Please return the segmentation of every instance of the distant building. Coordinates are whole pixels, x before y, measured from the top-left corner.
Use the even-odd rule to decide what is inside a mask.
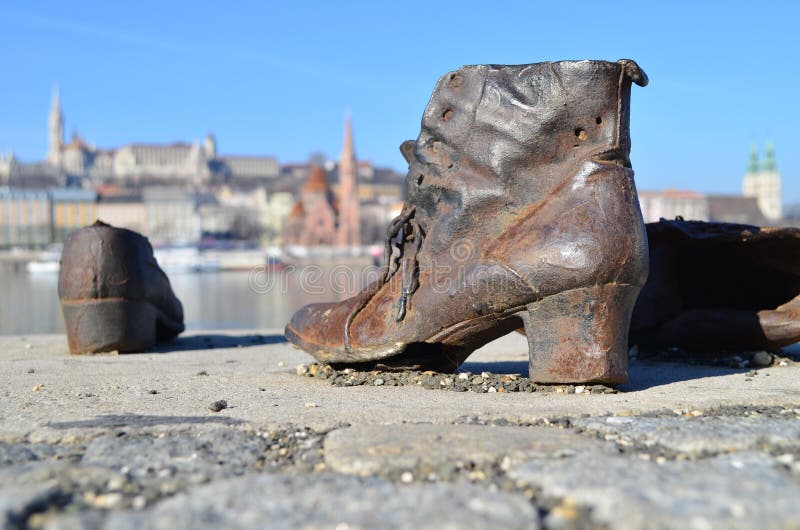
[[[179,142],[163,144],[137,143],[109,149],[100,149],[88,143],[75,132],[69,143],[64,143],[64,121],[59,92],[55,90],[51,107],[48,130],[49,142],[47,164],[67,177],[71,177],[82,184],[94,186],[105,183],[115,183],[130,186],[163,185],[191,187],[201,187],[213,181],[250,187],[263,185],[279,176],[281,170],[275,157],[248,156],[219,156],[216,139],[210,132],[202,143]]]
[[[33,163],[16,163],[11,166],[7,184],[11,187],[23,189],[35,189],[44,190],[56,187],[63,187],[67,185],[69,180],[62,170],[45,162],[37,162]]]
[[[12,172],[16,162],[15,157],[13,152],[9,152],[8,155],[0,155],[0,186],[8,186]]]
[[[355,154],[351,119],[348,115],[345,122],[343,147],[339,162],[339,212],[337,232],[337,246],[357,246],[361,245],[358,184],[358,172]]]
[[[743,195],[706,194],[694,191],[682,190],[644,191],[639,192],[640,204],[645,222],[657,222],[660,218],[671,219],[680,216],[687,220],[695,220],[747,224],[762,226],[778,224],[782,219],[781,196],[781,180],[778,171],[772,144],[768,141],[763,163],[759,162],[758,151],[754,145],[751,149],[749,164],[742,183]]]
[[[660,218],[671,219],[680,216],[688,220],[707,220],[709,216],[707,196],[696,191],[670,189],[662,191],[643,191],[639,193],[639,200],[645,222],[657,222]]]
[[[146,211],[147,223],[147,234],[154,245],[173,244],[195,244],[200,240],[201,232],[201,226],[194,197],[184,190],[174,187],[148,187],[143,190],[142,196]]]
[[[285,228],[289,215],[294,203],[294,197],[291,193],[285,192],[275,192],[270,194],[269,193],[267,205],[261,212],[261,220],[264,231],[262,238],[262,242],[267,245],[271,245],[280,246],[284,243],[283,239]]]
[[[742,192],[745,197],[756,197],[758,206],[766,219],[773,222],[781,219],[782,215],[781,177],[777,169],[777,164],[773,146],[771,142],[767,142],[763,163],[760,163],[756,146],[751,147],[750,160],[742,184]]]
[[[148,235],[147,211],[140,192],[127,190],[114,187],[98,188],[97,219],[116,227],[124,228]]]
[[[58,87],[55,87],[52,99],[48,125],[48,148],[47,161],[51,166],[58,167],[61,165],[61,157],[63,148],[64,130],[64,119],[60,101],[60,95]]]
[[[285,226],[283,241],[284,245],[311,246],[328,246],[337,244],[337,220],[338,208],[335,199],[326,179],[324,169],[320,166],[314,166],[300,192],[299,198],[289,213]]]
[[[43,190],[23,190],[4,188],[0,188],[0,248],[21,247],[44,247],[51,243],[51,215],[50,198],[47,192]]]
[[[761,226],[769,224],[759,208],[756,198],[732,195],[705,194],[687,190],[666,190],[662,191],[643,191],[639,193],[640,205],[645,223],[657,222],[661,219],[673,219],[677,217],[681,217],[687,220],[749,224]]]
[[[280,167],[276,159],[272,157],[256,156],[229,156],[225,155],[214,159],[211,165],[212,169],[216,175],[224,177],[227,182],[234,182],[239,185],[263,185],[277,178],[280,174]]]
[[[54,242],[63,243],[70,232],[94,223],[97,219],[97,196],[95,192],[89,190],[68,188],[57,188],[49,191],[51,203],[52,213],[51,213]]]
[[[709,214],[707,219],[702,219],[714,222],[723,222],[754,225],[759,226],[766,226],[771,223],[764,215],[760,208],[756,198],[733,195],[709,195],[707,197]]]

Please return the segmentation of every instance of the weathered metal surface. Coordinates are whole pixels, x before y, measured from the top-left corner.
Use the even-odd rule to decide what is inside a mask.
[[[408,162],[407,199],[400,215],[390,226],[386,245],[386,265],[380,278],[355,297],[341,303],[308,305],[296,313],[285,330],[288,339],[321,361],[336,364],[348,363],[453,370],[476,348],[518,327],[524,314],[531,345],[531,377],[538,381],[618,383],[627,379],[627,331],[634,299],[647,276],[647,243],[629,161],[629,103],[631,82],[645,86],[648,78],[632,60],[612,61],[573,61],[512,66],[466,66],[441,78],[424,113],[418,140],[403,143],[401,151]],[[564,303],[547,300],[554,296],[568,297]],[[535,340],[542,331],[550,335],[547,341]]]
[[[650,243],[650,276],[635,307],[631,328],[631,342],[650,347],[674,347],[697,351],[773,349],[800,341],[800,228],[762,228],[746,225],[677,220],[647,224],[647,231]]]
[[[173,293],[168,279],[156,262],[151,246],[145,237],[133,231],[113,227],[99,221],[93,225],[73,232],[68,238],[62,252],[58,291],[65,322],[70,351],[74,354],[115,351],[123,352],[140,351],[152,347],[156,341],[172,339],[184,330],[182,305]]]

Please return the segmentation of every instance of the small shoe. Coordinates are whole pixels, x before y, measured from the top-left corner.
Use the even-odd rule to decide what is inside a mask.
[[[157,341],[170,340],[184,330],[182,305],[173,293],[168,279],[155,260],[151,246],[145,237],[133,231],[119,228],[98,221],[93,225],[76,231],[69,235],[62,253],[58,289],[61,306],[64,317],[70,351],[74,354],[117,351],[122,352],[136,352],[152,348]]]

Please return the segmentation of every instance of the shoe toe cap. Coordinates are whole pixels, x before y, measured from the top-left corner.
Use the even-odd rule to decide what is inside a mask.
[[[285,334],[288,340],[305,351],[322,360],[330,353],[344,350],[344,336],[343,331],[346,315],[342,315],[341,304],[333,303],[319,303],[305,306],[295,313],[286,327]]]

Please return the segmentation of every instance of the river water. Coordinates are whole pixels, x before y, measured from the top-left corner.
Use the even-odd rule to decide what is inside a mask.
[[[259,268],[248,271],[229,271],[194,273],[168,273],[174,291],[183,304],[187,329],[236,329],[283,328],[295,310],[308,303],[341,300],[357,292],[378,274],[375,267],[340,265],[336,266],[306,266],[301,268],[289,267],[277,271]],[[64,333],[64,326],[57,294],[58,274],[54,273],[29,274],[23,265],[0,264],[0,334]]]

